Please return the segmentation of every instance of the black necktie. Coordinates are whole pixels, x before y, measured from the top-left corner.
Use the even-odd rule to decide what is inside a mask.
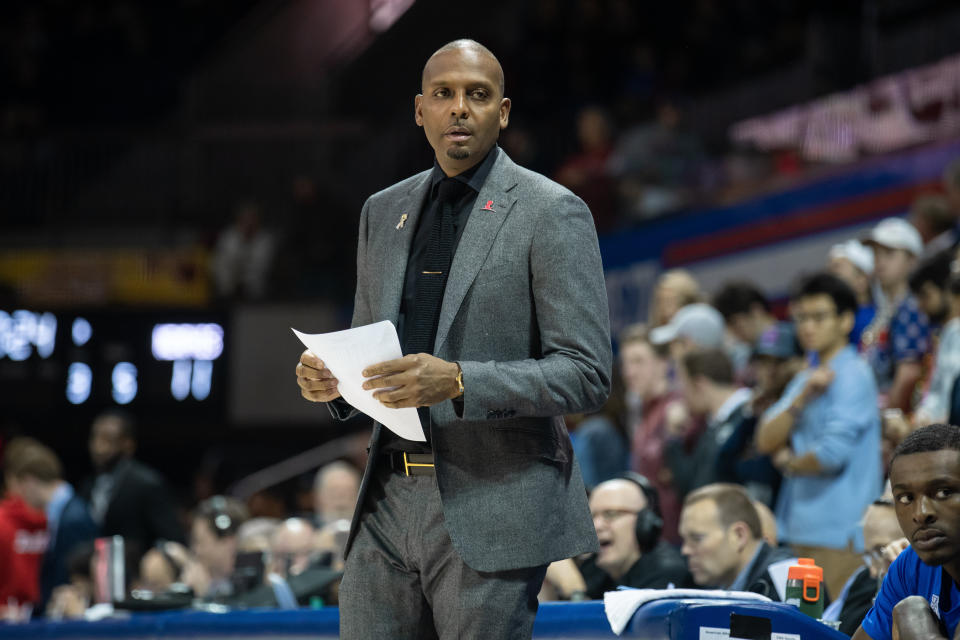
[[[464,182],[451,178],[445,178],[439,183],[438,196],[434,204],[436,208],[428,246],[428,254],[425,261],[425,268],[417,277],[417,286],[415,296],[414,320],[407,347],[407,353],[433,353],[434,341],[447,279],[453,256],[454,224],[455,209],[456,205],[468,187]]]

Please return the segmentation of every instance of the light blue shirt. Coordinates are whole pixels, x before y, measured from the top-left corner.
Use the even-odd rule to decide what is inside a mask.
[[[61,482],[54,491],[52,496],[45,510],[47,519],[47,531],[51,542],[55,539],[61,516],[68,502],[73,498],[75,494],[72,486],[65,482]]]
[[[776,505],[776,518],[781,537],[790,543],[844,549],[851,543],[858,552],[863,548],[860,520],[867,506],[882,493],[881,438],[877,388],[872,370],[850,345],[836,355],[829,364],[835,375],[825,392],[810,402],[799,415],[791,432],[789,443],[796,457],[813,451],[823,469],[821,474],[784,477]],[[786,410],[806,385],[811,369],[806,369],[797,374],[788,385],[782,397],[765,414],[764,419],[769,419]]]

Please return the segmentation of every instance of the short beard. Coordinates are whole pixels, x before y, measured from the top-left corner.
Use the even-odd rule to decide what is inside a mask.
[[[446,152],[448,157],[455,160],[462,160],[467,159],[470,155],[470,150],[460,147],[449,147]]]

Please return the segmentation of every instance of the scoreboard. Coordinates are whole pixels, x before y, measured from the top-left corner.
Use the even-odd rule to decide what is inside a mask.
[[[206,311],[74,310],[13,309],[0,311],[0,407],[28,417],[68,413],[82,408],[98,410],[112,406],[123,407],[136,414],[189,412],[194,415],[221,416],[226,396],[225,354],[229,339],[226,314]]]

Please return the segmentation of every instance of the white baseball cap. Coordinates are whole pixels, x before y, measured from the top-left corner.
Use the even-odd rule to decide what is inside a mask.
[[[863,243],[867,244],[871,243],[894,249],[902,249],[916,256],[920,256],[923,251],[923,240],[915,227],[904,219],[895,217],[891,217],[883,220],[874,227],[869,236]]]
[[[839,258],[846,259],[867,276],[871,276],[874,269],[874,255],[870,248],[866,246],[858,240],[853,239],[833,245],[830,250],[829,255],[830,259]]]
[[[683,307],[675,314],[668,324],[653,329],[648,336],[653,344],[663,344],[671,342],[680,337],[687,337],[694,341],[698,346],[705,348],[716,348],[722,346],[724,337],[724,321],[722,315],[710,305],[703,303],[694,303]]]

